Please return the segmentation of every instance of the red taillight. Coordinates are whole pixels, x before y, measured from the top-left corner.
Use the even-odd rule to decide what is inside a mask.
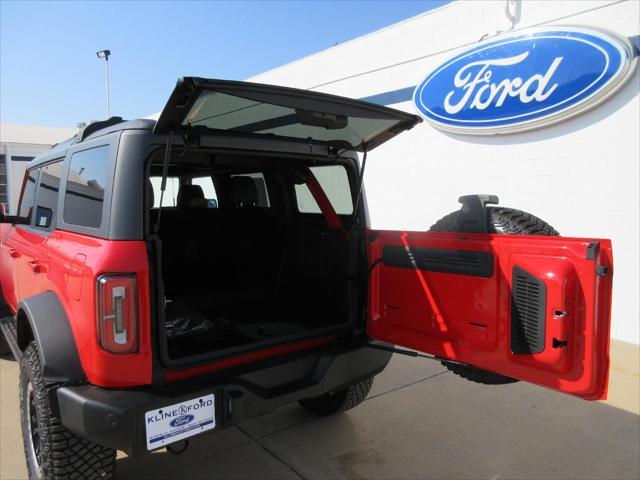
[[[99,342],[103,349],[113,353],[130,353],[138,351],[138,319],[136,279],[135,274],[101,275],[97,281],[97,322]]]

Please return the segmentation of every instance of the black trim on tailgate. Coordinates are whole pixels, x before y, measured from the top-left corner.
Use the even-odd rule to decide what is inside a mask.
[[[396,246],[384,246],[382,260],[384,265],[394,267],[463,275],[490,278],[493,273],[493,255],[488,252],[430,248],[424,248]]]

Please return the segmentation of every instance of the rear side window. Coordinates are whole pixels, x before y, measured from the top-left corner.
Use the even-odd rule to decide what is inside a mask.
[[[310,167],[310,169],[318,181],[325,193],[337,214],[344,215],[349,215],[353,213],[353,204],[348,175],[346,169],[340,165],[331,165],[327,166],[322,166]],[[308,188],[304,183],[300,185],[295,185],[295,192],[297,205],[299,213],[321,213],[320,209]]]
[[[177,204],[177,197],[180,186],[180,181],[178,177],[167,177],[165,192],[162,196],[162,207],[175,207]],[[150,177],[154,195],[153,194],[154,201],[153,208],[157,208],[160,206],[162,177],[156,176],[158,177]]]
[[[193,185],[197,185],[201,187],[208,204],[208,208],[218,208],[218,197],[211,176],[206,176],[204,177],[196,177],[192,178],[191,183]]]
[[[64,199],[64,221],[69,224],[93,228],[101,227],[105,188],[107,181],[107,173],[109,165],[109,146],[102,146],[77,152],[72,155]]]
[[[62,160],[45,166],[41,168],[41,172],[36,199],[37,203],[36,207],[35,222],[35,226],[44,229],[50,229],[57,206],[58,195],[63,164]]]
[[[35,190],[37,178],[39,170],[28,170],[22,191],[18,211],[18,216],[23,217],[30,218],[31,216],[34,199]]]

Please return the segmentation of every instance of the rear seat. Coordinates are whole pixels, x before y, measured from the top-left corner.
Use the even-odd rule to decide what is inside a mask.
[[[166,280],[167,290],[167,297],[187,293],[197,293],[209,291],[211,287],[212,265],[215,261],[214,255],[219,251],[222,232],[222,215],[218,209],[209,209],[201,187],[197,185],[182,185],[178,193],[176,208],[163,208],[159,233],[163,241],[163,273]]]
[[[282,257],[281,235],[277,220],[271,209],[258,206],[258,193],[254,180],[246,176],[235,176],[230,179],[228,200],[224,208],[206,209],[207,203],[201,188],[195,185],[184,185],[179,189],[176,208],[163,208],[159,233],[163,241],[163,269],[168,298],[207,294],[216,302],[224,304],[263,299],[268,297],[273,286]]]
[[[233,176],[230,181],[230,195],[231,205],[227,205],[224,210],[224,247],[233,263],[230,267],[230,285],[235,289],[265,285],[273,280],[280,256],[279,233],[278,223],[270,208],[258,206],[258,193],[256,185],[253,179],[247,176]]]

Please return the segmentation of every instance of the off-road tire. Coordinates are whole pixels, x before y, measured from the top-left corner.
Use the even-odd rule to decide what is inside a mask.
[[[368,378],[352,385],[345,389],[332,393],[328,393],[318,397],[304,399],[299,402],[305,409],[314,414],[320,416],[327,416],[349,410],[355,407],[364,401],[371,389],[373,382],[373,377]]]
[[[11,351],[7,341],[3,333],[0,330],[0,356],[8,355]]]
[[[528,235],[559,236],[560,234],[553,227],[543,220],[529,213],[516,209],[501,207],[488,207],[489,233],[520,235]],[[430,227],[429,231],[440,232],[450,232],[455,231],[457,224],[457,219],[460,214],[459,210],[451,213],[443,217]]]
[[[19,387],[22,433],[29,478],[34,479],[81,479],[102,480],[114,478],[116,450],[100,446],[73,433],[61,424],[59,419],[53,415],[49,401],[48,388],[43,379],[37,344],[32,341],[24,351],[20,364],[20,383]],[[37,461],[30,430],[34,416],[39,433],[40,464]],[[28,390],[32,390],[33,402],[29,400],[30,394]]]
[[[559,236],[558,232],[550,225],[536,216],[520,210],[501,207],[488,207],[488,221],[489,233],[515,235],[528,235]],[[461,365],[443,361],[442,363],[446,368],[462,378],[478,383],[490,385],[498,385],[518,382],[519,380],[487,371],[468,365]],[[430,231],[439,232],[448,232],[455,231],[458,224],[457,219],[461,211],[455,211],[443,217],[430,227]]]

